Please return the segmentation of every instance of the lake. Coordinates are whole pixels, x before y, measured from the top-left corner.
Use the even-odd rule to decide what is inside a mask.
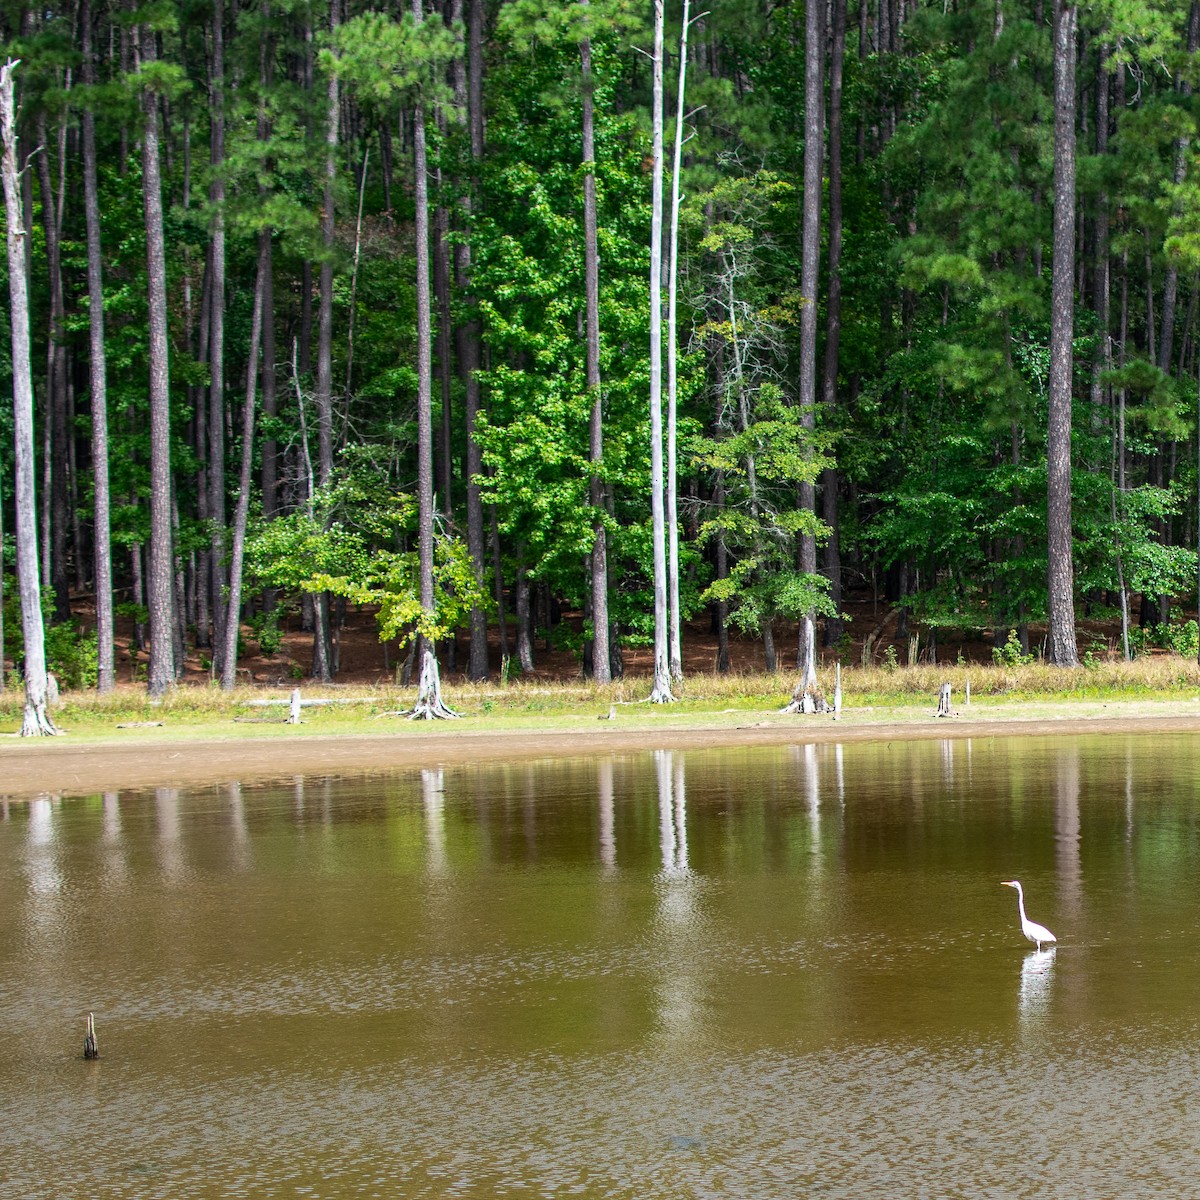
[[[0,802],[0,1195],[16,1197],[542,1197],[1183,1196],[1200,1176],[1200,760],[1193,735],[950,740],[638,754],[396,774]],[[1021,935],[1011,878],[1023,880],[1029,916],[1057,933],[1058,947],[1039,954]],[[101,1059],[83,1061],[84,1022],[94,1011]]]

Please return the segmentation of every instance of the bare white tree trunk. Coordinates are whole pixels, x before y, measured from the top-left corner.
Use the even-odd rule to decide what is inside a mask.
[[[668,380],[667,506],[669,563],[668,572],[669,602],[670,672],[672,679],[682,680],[681,619],[679,597],[679,556],[676,435],[677,431],[677,345],[678,225],[681,199],[680,186],[690,1],[684,0],[682,18],[671,198],[667,352]]]
[[[673,702],[670,684],[667,619],[667,586],[666,539],[663,486],[662,383],[662,316],[661,305],[663,189],[663,138],[664,116],[663,80],[664,34],[664,0],[654,0],[653,105],[653,145],[652,218],[650,256],[650,388],[651,472],[654,578],[654,683],[650,699],[652,703]]]
[[[455,719],[460,715],[445,704],[440,691],[440,678],[436,656],[433,651],[427,646],[423,653],[422,664],[418,690],[418,700],[413,709],[408,712],[409,719]]]
[[[0,135],[3,141],[3,156],[0,162],[5,198],[9,280],[15,452],[15,488],[17,535],[17,568],[21,602],[24,648],[25,706],[21,736],[51,735],[58,732],[47,712],[47,682],[38,557],[33,422],[33,398],[25,249],[26,228],[18,177],[13,72],[19,63],[9,60],[0,70]]]

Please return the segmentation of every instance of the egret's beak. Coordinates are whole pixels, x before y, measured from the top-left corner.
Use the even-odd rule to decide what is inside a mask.
[[[1001,881],[1001,886],[1015,886],[1015,883],[1012,881]]]

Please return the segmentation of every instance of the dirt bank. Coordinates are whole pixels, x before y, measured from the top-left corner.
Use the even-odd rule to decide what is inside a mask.
[[[721,714],[664,722],[643,718],[634,723],[586,721],[539,731],[490,729],[482,721],[456,722],[430,728],[395,722],[382,732],[377,722],[366,732],[297,734],[288,726],[240,729],[235,733],[132,729],[98,740],[72,742],[71,736],[34,741],[7,739],[0,746],[0,794],[12,799],[41,794],[79,795],[135,787],[192,785],[215,781],[287,778],[300,774],[342,775],[509,760],[674,749],[924,739],[1099,734],[1200,733],[1200,707],[1193,703],[1137,702],[1121,704],[1025,704],[940,721],[922,712],[895,710],[845,713],[838,723],[827,717],[795,718],[777,714]]]

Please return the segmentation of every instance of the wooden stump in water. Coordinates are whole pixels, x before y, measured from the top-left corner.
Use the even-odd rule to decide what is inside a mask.
[[[90,1011],[87,1018],[84,1048],[84,1058],[88,1060],[98,1059],[99,1055],[96,1041],[94,1023],[94,1015]]]

